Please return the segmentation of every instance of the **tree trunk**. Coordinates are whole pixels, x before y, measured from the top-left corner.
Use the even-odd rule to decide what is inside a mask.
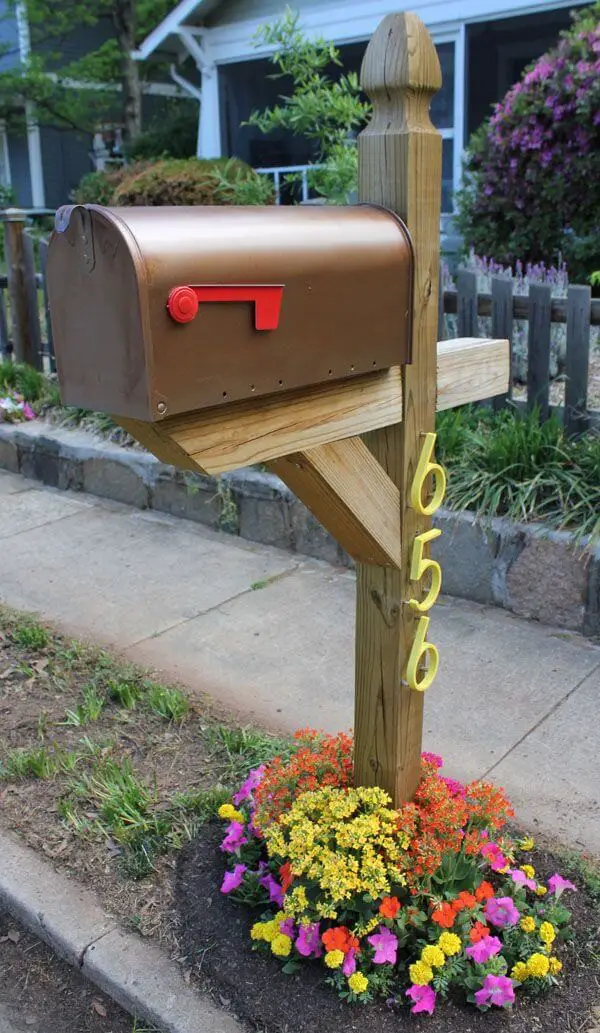
[[[127,143],[140,133],[141,129],[142,114],[141,109],[142,95],[138,62],[133,59],[131,55],[136,46],[136,0],[115,0],[113,8],[113,22],[115,27],[117,42],[121,53],[122,71],[122,86],[124,133],[124,139]]]

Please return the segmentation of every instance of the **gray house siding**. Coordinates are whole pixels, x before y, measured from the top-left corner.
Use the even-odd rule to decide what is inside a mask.
[[[90,157],[91,137],[84,137],[68,130],[60,130],[49,127],[41,127],[42,164],[45,187],[45,198],[47,207],[54,208],[69,201],[71,193],[85,174],[92,170],[92,162]]]
[[[285,3],[281,0],[226,0],[212,13],[204,20],[207,26],[221,26],[246,20],[262,19],[273,20],[282,16],[285,11]],[[323,5],[323,0],[302,0],[301,4],[289,4],[293,8],[301,5],[302,11],[310,7],[319,7]]]

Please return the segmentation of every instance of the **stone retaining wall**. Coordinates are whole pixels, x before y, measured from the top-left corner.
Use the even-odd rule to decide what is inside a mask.
[[[250,540],[305,554],[338,565],[351,565],[351,559],[277,477],[254,470],[240,470],[217,479],[179,471],[161,463],[147,453],[110,444],[87,433],[57,428],[38,421],[27,424],[0,426],[0,467],[63,490],[84,491],[141,508],[149,508],[239,535]],[[539,525],[520,525],[501,518],[482,523],[469,514],[440,510],[435,519],[445,533],[434,544],[432,555],[443,565],[445,593],[483,603],[497,605],[522,616],[591,636],[600,636],[600,548],[586,552],[575,547],[572,534],[550,531]]]

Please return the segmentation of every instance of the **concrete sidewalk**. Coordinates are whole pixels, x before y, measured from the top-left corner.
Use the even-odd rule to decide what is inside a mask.
[[[14,607],[35,611],[71,634],[101,642],[234,708],[246,719],[289,730],[308,725],[334,731],[352,726],[353,714],[354,582],[350,572],[210,531],[194,523],[129,508],[89,496],[55,492],[12,474],[0,472],[0,600]],[[425,748],[444,754],[449,774],[464,778],[487,776],[505,786],[523,822],[600,854],[600,801],[598,700],[600,696],[600,645],[576,635],[521,620],[501,610],[445,598],[432,611],[432,639],[441,649],[440,675],[426,697]]]

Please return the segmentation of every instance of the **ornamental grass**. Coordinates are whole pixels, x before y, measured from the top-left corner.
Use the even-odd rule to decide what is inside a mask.
[[[505,832],[513,811],[502,789],[480,780],[464,784],[444,776],[442,758],[423,753],[421,781],[413,801],[395,809],[384,789],[352,786],[352,739],[346,735],[328,736],[306,729],[297,734],[295,751],[255,768],[218,814],[228,824],[221,847],[227,861],[221,891],[255,910],[257,918],[250,930],[254,948],[276,958],[288,974],[306,965],[321,965],[324,979],[348,1004],[361,1004],[382,996],[388,1003],[409,1007],[413,1014],[432,1014],[441,999],[461,995],[480,1010],[513,1007],[517,994],[538,994],[552,989],[562,977],[561,945],[569,935],[570,913],[561,898],[577,888],[557,873],[544,883],[525,859],[534,846],[533,839],[515,839]]]

